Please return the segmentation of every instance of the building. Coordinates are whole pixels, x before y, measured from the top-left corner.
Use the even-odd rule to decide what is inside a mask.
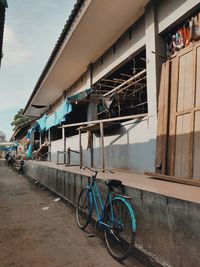
[[[82,129],[82,160],[84,164],[99,166],[101,161],[102,168],[116,168],[140,171],[157,171],[162,173],[198,179],[199,175],[197,162],[199,150],[197,128],[198,130],[198,109],[194,105],[188,88],[194,88],[194,84],[190,87],[194,74],[198,69],[192,59],[193,52],[198,54],[198,36],[190,38],[186,45],[172,47],[178,40],[179,30],[190,20],[198,25],[199,13],[199,2],[182,0],[178,1],[138,1],[126,0],[126,5],[122,5],[120,1],[112,1],[86,0],[77,2],[58,40],[25,108],[25,115],[40,117],[47,113],[48,130],[51,134],[51,159],[55,161],[57,151],[70,149],[80,151],[79,136],[76,128],[81,126],[81,122],[94,121],[87,124],[88,128]],[[62,137],[62,131],[55,122],[55,112],[66,98],[72,105],[72,110],[61,124],[67,126]],[[175,110],[171,107],[173,99],[172,88],[176,91],[178,90],[176,78],[179,73],[179,90],[178,96],[179,109]],[[100,126],[92,127],[96,120],[103,120],[104,140],[104,152],[102,157]],[[88,135],[87,131],[91,131],[93,141],[88,150]],[[164,94],[165,100],[162,99],[165,86],[169,86]],[[192,113],[185,113],[186,111],[190,107]],[[175,54],[170,54],[174,48]],[[73,158],[76,163],[79,159]],[[67,124],[72,125],[70,129]],[[199,84],[197,79],[195,84]]]
[[[7,1],[5,0],[0,0],[0,66],[1,64],[1,60],[3,56],[2,48],[3,46],[3,35],[4,31],[5,15],[5,10],[8,6],[7,5]]]
[[[2,131],[0,131],[0,143],[6,142],[5,138],[6,140],[6,136],[4,132]]]
[[[77,2],[35,87],[25,108],[25,116],[38,117],[41,132],[40,139],[47,135],[51,144],[51,163],[26,162],[28,174],[74,204],[77,200],[77,194],[89,176],[84,169],[54,165],[58,157],[67,164],[87,165],[107,169],[123,169],[121,176],[126,187],[126,193],[131,196],[136,213],[138,231],[136,235],[136,242],[141,250],[148,252],[165,266],[199,266],[199,190],[199,166],[198,162],[200,150],[199,133],[199,69],[200,5],[198,0],[139,1],[127,0],[86,0]],[[121,172],[117,170],[113,175],[108,172],[100,173],[99,179],[113,178]],[[137,172],[157,172],[160,180],[152,179]],[[123,170],[135,170],[138,174],[127,172]],[[153,263],[148,266],[160,266]],[[166,179],[174,181],[166,183]]]

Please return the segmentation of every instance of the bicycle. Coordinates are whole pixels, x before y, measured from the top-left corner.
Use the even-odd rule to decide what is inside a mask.
[[[90,179],[89,177],[88,185],[82,189],[79,195],[76,210],[76,220],[79,228],[83,230],[87,227],[91,220],[94,207],[96,211],[97,217],[97,223],[104,228],[104,233],[105,241],[108,251],[112,257],[118,261],[122,261],[126,259],[131,253],[135,241],[136,227],[136,219],[134,211],[129,201],[129,197],[114,192],[114,188],[124,189],[124,186],[120,180],[107,180],[106,184],[108,188],[107,195],[105,203],[103,203],[98,186],[96,180],[97,174],[98,172],[91,169],[87,167],[87,168],[95,173]],[[101,213],[99,209],[98,204],[100,205]]]

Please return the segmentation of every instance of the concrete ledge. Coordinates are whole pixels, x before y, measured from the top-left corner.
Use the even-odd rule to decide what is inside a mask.
[[[199,203],[178,199],[153,192],[151,192],[141,189],[125,186],[126,195],[133,197],[131,201],[136,214],[137,224],[136,247],[135,253],[137,257],[141,254],[141,258],[145,259],[144,255],[146,255],[146,259],[144,263],[147,266],[172,266],[193,267],[200,266],[199,250],[200,236],[200,207]],[[51,190],[61,196],[72,204],[76,204],[79,192],[87,184],[89,175],[77,174],[68,170],[66,171],[59,167],[57,168],[41,164],[36,162],[29,161],[25,163],[25,172],[32,178],[37,180]],[[99,179],[100,190],[105,196],[106,188],[103,180]]]

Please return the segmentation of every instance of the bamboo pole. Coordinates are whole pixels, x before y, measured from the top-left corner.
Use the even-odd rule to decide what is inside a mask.
[[[64,164],[66,164],[66,141],[65,134],[65,130],[66,129],[62,128],[62,132],[63,144],[64,158]]]
[[[79,147],[80,161],[80,167],[81,169],[83,165],[83,161],[82,148],[82,140],[81,135],[81,131],[79,128]]]
[[[125,83],[118,85],[120,86],[115,87],[114,89],[103,95],[105,97],[115,92],[120,89],[125,85],[128,83],[129,83],[135,79],[139,77],[145,73],[146,73],[146,69],[143,70],[132,77],[124,82]]]
[[[78,123],[74,123],[61,126],[58,128],[67,128],[77,126],[87,126],[89,124],[94,124],[102,122],[104,123],[109,122],[120,121],[134,119],[142,118],[148,116],[148,113],[144,113],[142,114],[131,115],[125,116],[112,118],[100,120],[88,121]]]
[[[105,161],[104,146],[104,133],[103,122],[100,122],[100,128],[101,142],[101,153],[102,167],[103,173],[105,170]]]

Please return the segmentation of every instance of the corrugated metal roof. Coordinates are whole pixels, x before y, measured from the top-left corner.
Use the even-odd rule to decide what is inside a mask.
[[[75,4],[73,9],[65,25],[57,42],[42,72],[31,95],[25,108],[24,109],[24,113],[25,113],[32,99],[37,92],[43,80],[47,73],[57,54],[58,53],[61,46],[64,41],[67,34],[74,20],[85,0],[77,0],[76,4]]]

